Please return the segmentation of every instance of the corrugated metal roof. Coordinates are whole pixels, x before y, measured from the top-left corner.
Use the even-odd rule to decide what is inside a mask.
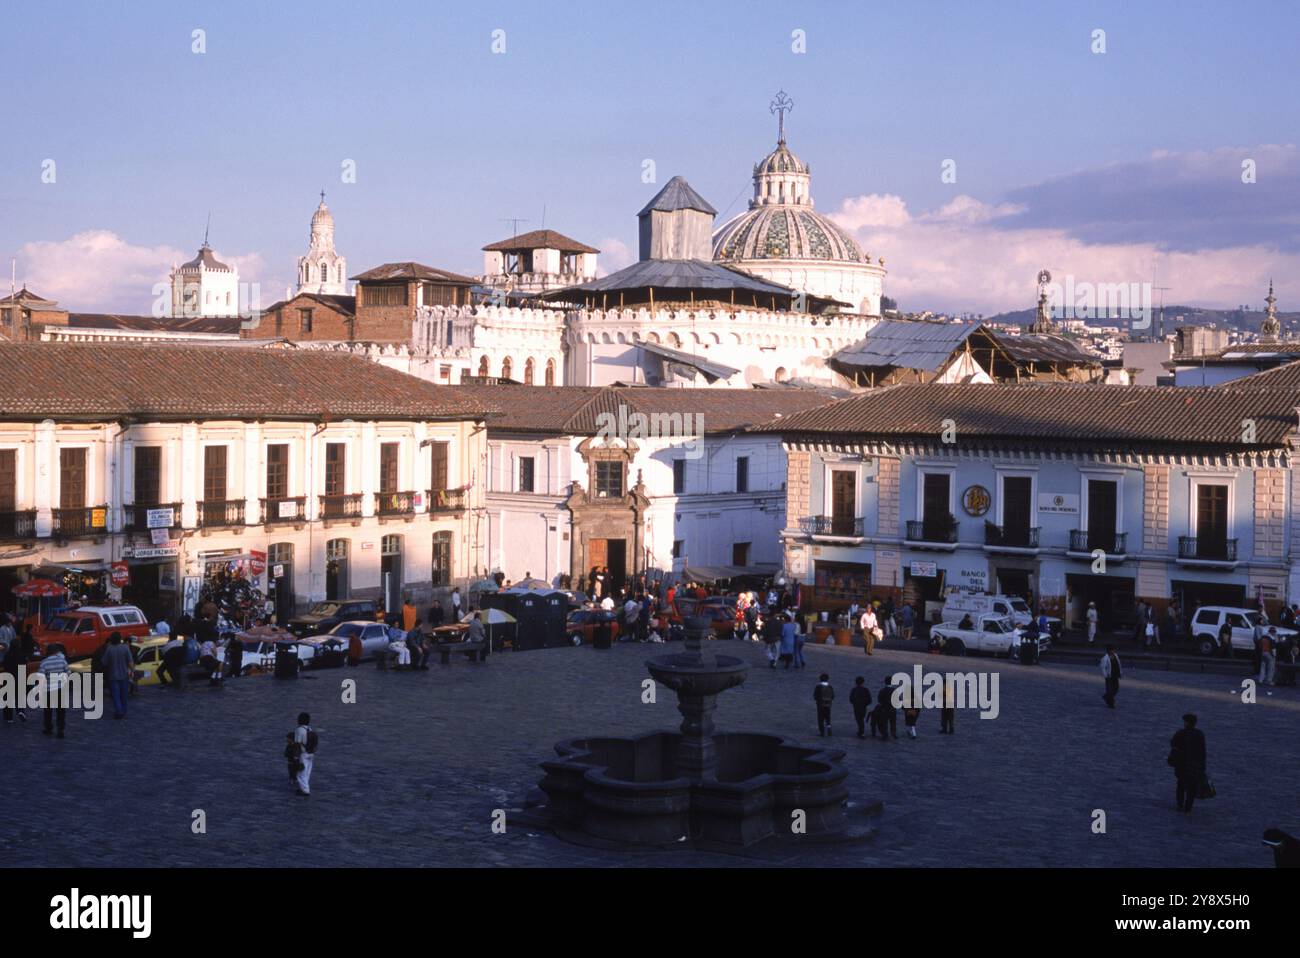
[[[794,292],[791,288],[761,279],[739,270],[705,260],[681,259],[655,259],[637,262],[623,269],[583,284],[542,294],[542,298],[554,299],[565,298],[563,294],[583,291],[594,292],[638,289],[651,287],[664,289],[729,290],[733,289],[789,296]]]
[[[641,347],[647,352],[660,357],[672,363],[686,366],[699,370],[711,381],[719,379],[727,379],[736,374],[739,370],[720,363],[711,362],[706,359],[656,344],[642,343]]]
[[[836,362],[845,366],[874,367],[897,367],[927,371],[935,371],[942,367],[952,355],[982,324],[975,322],[950,324],[901,320],[882,320],[869,330],[866,337],[859,343],[839,351],[834,357]]]
[[[718,212],[694,190],[681,175],[673,177],[657,195],[638,213],[638,218],[652,211],[670,212],[682,209],[692,209],[716,216]]]
[[[1024,333],[1014,336],[1001,336],[993,334],[997,341],[1012,358],[1020,362],[1059,362],[1096,365],[1100,363],[1100,357],[1091,355],[1082,350],[1077,344],[1063,337],[1049,334],[1033,334]]]

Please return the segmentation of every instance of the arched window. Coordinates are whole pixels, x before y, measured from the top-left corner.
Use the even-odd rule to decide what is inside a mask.
[[[478,368],[478,376],[485,378],[489,376],[489,361],[487,356],[483,356],[480,360]]]
[[[328,283],[328,267],[326,264],[322,263],[320,267],[320,278],[322,283]]]
[[[512,360],[507,356],[502,362],[501,373],[501,378],[506,379],[510,379],[512,376]]]
[[[524,369],[524,385],[533,385],[534,381],[534,370],[535,366],[533,358],[527,358]]]
[[[545,385],[550,386],[555,385],[555,363],[553,359],[548,359],[545,372]]]

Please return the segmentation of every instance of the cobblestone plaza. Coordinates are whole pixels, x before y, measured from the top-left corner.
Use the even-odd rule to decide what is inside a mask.
[[[1294,738],[1300,699],[1289,687],[1244,705],[1238,677],[1128,670],[1114,712],[1104,707],[1096,668],[1079,665],[1024,666],[1003,660],[938,658],[884,647],[867,659],[860,650],[809,646],[805,672],[770,671],[758,645],[724,643],[752,663],[747,683],[719,697],[718,729],[770,731],[810,743],[817,737],[811,690],[821,670],[830,673],[836,692],[833,746],[845,750],[853,803],[884,802],[868,841],[850,846],[804,847],[785,839],[775,851],[726,854],[690,850],[614,851],[573,845],[528,824],[519,812],[558,740],[584,735],[633,733],[678,725],[674,695],[661,687],[654,703],[643,703],[644,661],[660,646],[624,645],[604,652],[587,647],[494,655],[486,665],[457,664],[414,673],[360,669],[311,671],[295,682],[248,676],[219,691],[196,685],[181,693],[149,687],[135,695],[127,721],[70,719],[65,741],[41,735],[38,719],[1,728],[10,782],[23,790],[25,811],[0,829],[0,856],[9,866],[730,866],[772,862],[813,866],[1271,866],[1259,834],[1273,824],[1295,831],[1298,753]],[[982,721],[974,709],[957,714],[956,736],[939,736],[937,714],[923,712],[916,740],[858,741],[847,696],[859,673],[877,690],[884,676],[923,667],[999,672],[999,716]],[[1169,739],[1187,710],[1199,714],[1218,795],[1184,817],[1174,809],[1174,779],[1165,762]],[[321,741],[308,800],[290,793],[280,752],[300,710],[310,711]],[[344,679],[356,680],[356,703],[342,702]],[[495,809],[506,810],[504,834],[491,828]],[[203,810],[206,832],[192,831],[195,810]],[[1105,834],[1093,832],[1097,809],[1105,811]]]

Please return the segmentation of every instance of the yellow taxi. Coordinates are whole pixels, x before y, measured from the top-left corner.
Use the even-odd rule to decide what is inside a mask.
[[[161,662],[161,649],[170,640],[170,636],[149,635],[142,637],[138,637],[129,642],[135,662],[134,677],[137,685],[142,686],[160,684],[157,672]],[[69,667],[72,672],[91,672],[92,659],[83,659],[73,663]]]

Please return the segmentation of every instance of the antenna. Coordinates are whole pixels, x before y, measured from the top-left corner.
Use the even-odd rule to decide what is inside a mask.
[[[518,224],[530,222],[527,218],[502,218],[502,222],[512,223],[512,238],[518,235]]]
[[[545,230],[546,214],[546,206],[544,203],[543,207],[543,211],[541,221],[541,228]]]
[[[1158,286],[1158,287],[1153,286],[1153,290],[1157,291],[1160,295],[1158,308],[1159,330],[1159,339],[1163,340],[1165,334],[1163,293],[1171,289],[1171,287]],[[1153,342],[1159,341],[1155,339],[1155,329],[1154,324],[1150,334]]]
[[[203,246],[208,248],[209,242],[209,236],[211,215],[210,210],[207,215],[207,223],[205,227],[205,234]]]

